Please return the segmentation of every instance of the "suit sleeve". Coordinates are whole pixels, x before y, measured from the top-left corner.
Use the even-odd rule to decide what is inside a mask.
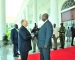
[[[46,27],[46,37],[45,44],[47,47],[50,42],[51,44],[51,38],[53,34],[53,28],[51,23],[48,23]]]
[[[27,36],[25,32],[25,31],[22,30],[22,32],[20,29],[19,34],[24,40],[30,40],[32,38],[31,35]]]
[[[10,37],[13,44],[14,42],[14,32],[15,31],[11,30],[11,36]]]
[[[32,29],[31,33],[34,33],[34,29]]]

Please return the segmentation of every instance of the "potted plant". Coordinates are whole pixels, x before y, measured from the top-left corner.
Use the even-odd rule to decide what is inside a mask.
[[[8,40],[9,42],[8,37],[6,34],[3,36],[3,44],[4,46],[8,45]]]

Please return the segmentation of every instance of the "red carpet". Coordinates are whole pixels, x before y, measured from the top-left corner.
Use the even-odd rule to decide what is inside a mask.
[[[53,51],[51,51],[51,60],[75,60],[75,47],[68,47],[70,48],[61,49]],[[40,60],[40,56],[39,53],[35,53],[37,54],[29,54],[28,59],[29,60]],[[21,60],[20,58],[19,60]]]

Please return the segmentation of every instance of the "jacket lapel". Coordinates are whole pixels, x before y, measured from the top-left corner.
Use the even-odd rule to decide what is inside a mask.
[[[29,31],[27,30],[28,29],[23,26],[23,28],[28,35],[30,35]]]

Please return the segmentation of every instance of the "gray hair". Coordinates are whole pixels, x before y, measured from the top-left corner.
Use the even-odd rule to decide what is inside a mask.
[[[24,22],[24,19],[22,19],[21,24]]]

